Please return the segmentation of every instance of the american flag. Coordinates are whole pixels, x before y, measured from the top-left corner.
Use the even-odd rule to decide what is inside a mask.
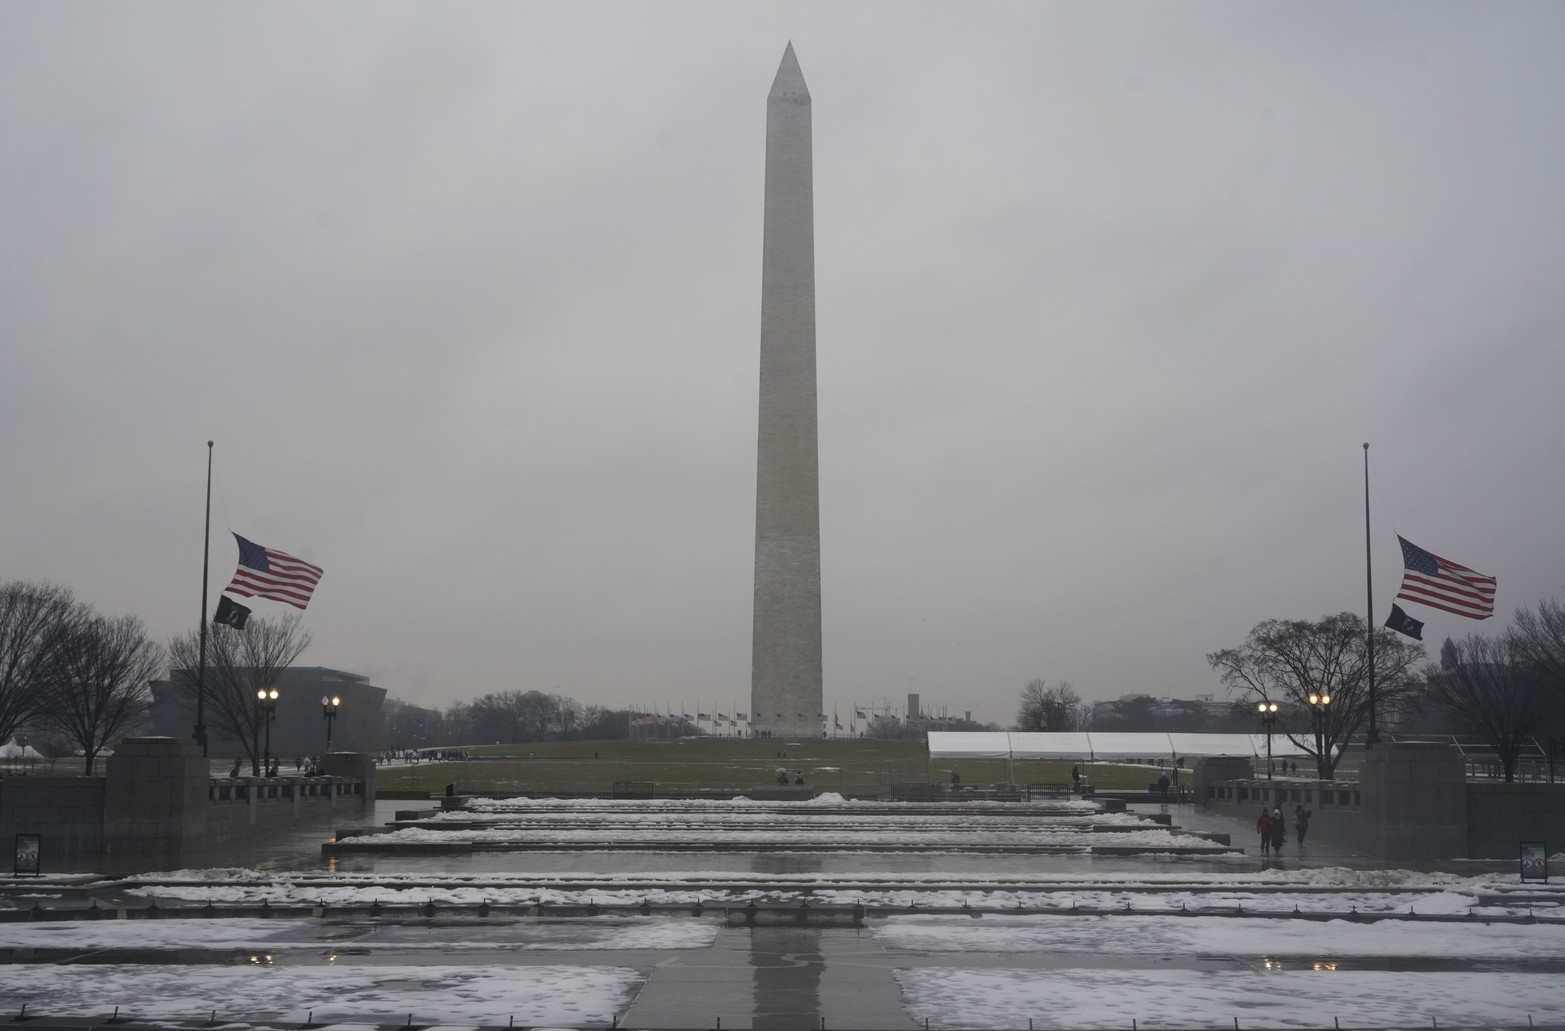
[[[1493,615],[1496,578],[1484,575],[1423,550],[1399,536],[1405,567],[1404,578],[1397,599],[1419,604],[1474,619],[1485,619]]]
[[[301,610],[305,608],[322,573],[322,569],[285,553],[263,547],[234,533],[239,549],[239,564],[233,579],[224,592],[231,594],[261,597],[289,604]]]

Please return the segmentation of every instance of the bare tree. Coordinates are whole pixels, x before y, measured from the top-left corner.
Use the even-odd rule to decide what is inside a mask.
[[[1230,691],[1250,699],[1279,702],[1289,725],[1282,732],[1316,761],[1318,778],[1330,780],[1353,735],[1368,722],[1370,713],[1365,622],[1353,613],[1346,612],[1313,621],[1268,620],[1254,626],[1242,646],[1211,653],[1206,658]],[[1376,703],[1383,713],[1395,712],[1408,700],[1418,684],[1413,668],[1425,657],[1422,649],[1383,627],[1375,632]],[[1310,696],[1331,698],[1328,706],[1311,707]],[[1319,748],[1313,731],[1317,722],[1320,730]]]
[[[223,733],[241,743],[256,775],[260,775],[261,739],[267,717],[258,704],[257,694],[276,685],[287,668],[311,644],[311,634],[302,628],[300,616],[290,615],[276,621],[252,617],[242,631],[222,624],[214,626],[208,640],[205,686],[207,719]],[[169,648],[171,666],[170,679],[180,693],[181,702],[191,713],[196,710],[197,670],[199,658],[199,635],[194,630],[171,641]]]
[[[1019,730],[1054,732],[1076,730],[1080,724],[1083,702],[1068,682],[1062,681],[1051,687],[1042,679],[1033,679],[1021,690],[1017,724]]]
[[[46,699],[49,674],[60,642],[81,612],[69,589],[55,585],[12,581],[0,584],[0,744],[10,740],[18,728],[39,712]]]
[[[1545,670],[1552,681],[1556,692],[1565,691],[1565,606],[1552,599],[1540,602],[1535,611],[1524,608],[1518,610],[1514,619],[1515,649]]]
[[[1533,735],[1545,728],[1557,714],[1559,699],[1546,667],[1531,660],[1525,640],[1512,633],[1496,638],[1473,634],[1458,643],[1447,638],[1441,650],[1442,661],[1426,668],[1426,694],[1430,701],[1467,724],[1496,752],[1507,782],[1513,781],[1518,759]]]
[[[83,774],[92,775],[97,755],[108,745],[145,721],[151,707],[150,681],[159,675],[165,663],[162,649],[148,637],[139,617],[127,616],[112,619],[91,614],[83,609],[59,642],[52,668],[41,721],[78,746],[85,758]]]

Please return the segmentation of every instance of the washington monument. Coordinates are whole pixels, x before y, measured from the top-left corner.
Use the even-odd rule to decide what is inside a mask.
[[[781,735],[819,735],[823,696],[813,237],[811,98],[789,42],[767,99],[761,329],[751,727]]]

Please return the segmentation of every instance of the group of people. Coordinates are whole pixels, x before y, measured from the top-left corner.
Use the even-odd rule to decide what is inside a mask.
[[[314,757],[300,757],[295,760],[296,771],[300,772],[306,777],[316,777],[325,775],[324,768],[320,760]],[[273,757],[264,764],[261,776],[269,778],[275,778],[279,776],[279,758]],[[232,767],[229,773],[230,778],[240,778],[243,763],[241,756],[236,756]]]
[[[1280,806],[1275,806],[1269,810],[1263,807],[1256,824],[1260,837],[1262,854],[1274,853],[1280,854],[1286,839],[1286,821]],[[1295,806],[1294,817],[1294,827],[1298,846],[1303,846],[1313,811],[1300,804]]]
[[[788,772],[783,769],[778,769],[776,776],[776,783],[780,785],[785,785],[789,783]],[[796,785],[803,785],[806,783],[802,771],[795,773],[792,783]]]

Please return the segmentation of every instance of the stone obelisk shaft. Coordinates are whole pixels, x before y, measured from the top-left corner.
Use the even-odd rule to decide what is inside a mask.
[[[756,537],[752,669],[752,727],[775,734],[818,736],[823,699],[813,237],[811,100],[790,42],[767,99]]]

